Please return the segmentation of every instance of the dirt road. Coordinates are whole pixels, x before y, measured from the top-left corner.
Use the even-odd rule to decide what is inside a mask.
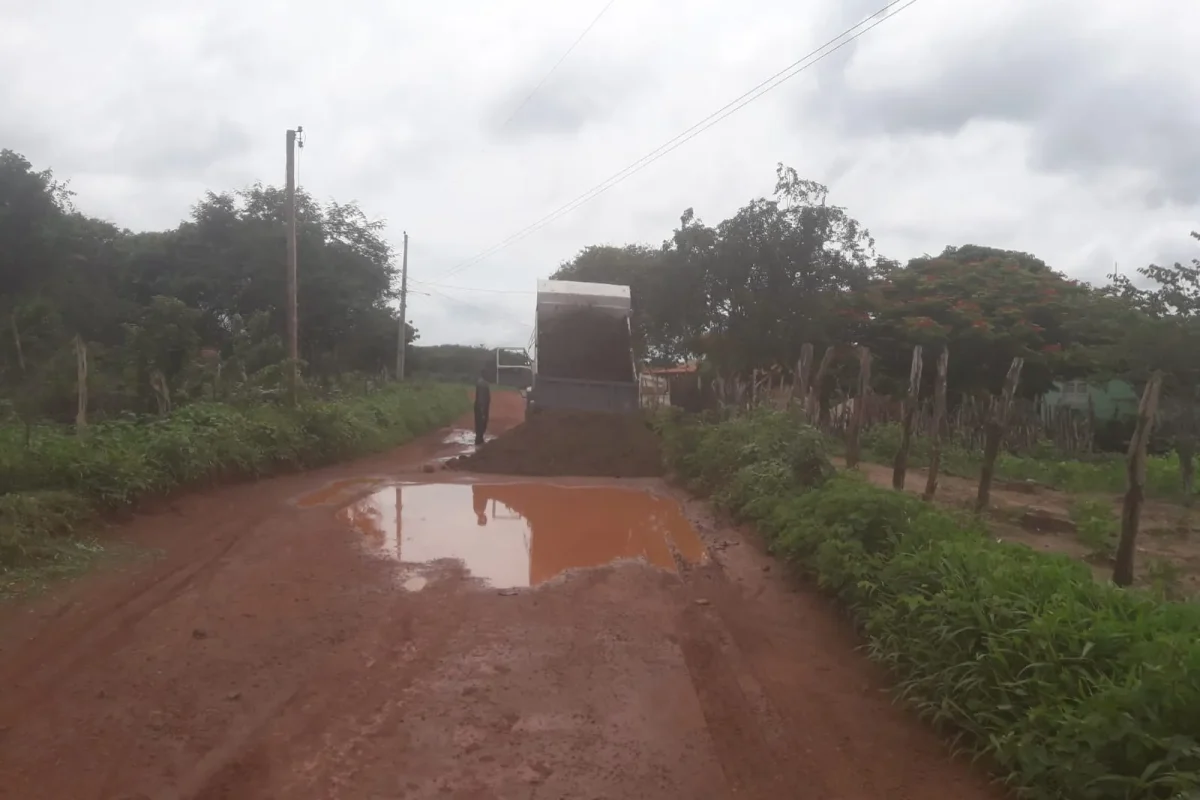
[[[682,498],[658,479],[545,481],[474,476],[422,468],[463,450],[462,435],[443,431],[388,455],[333,469],[196,494],[123,527],[121,535],[162,555],[90,576],[45,596],[0,610],[0,798],[289,798],[586,798],[804,798],[834,800],[1000,798],[973,769],[951,762],[934,736],[891,703],[882,676],[855,650],[856,639],[821,598],[796,588],[762,553],[752,535],[718,525],[701,504]],[[494,430],[500,433],[519,419],[520,398],[498,392],[493,399]]]

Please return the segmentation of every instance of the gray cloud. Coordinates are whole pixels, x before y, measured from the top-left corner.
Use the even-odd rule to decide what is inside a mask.
[[[846,58],[826,68],[826,85],[830,90],[817,104],[835,115],[843,131],[856,136],[885,136],[901,134],[958,135],[973,121],[1002,121],[1026,126],[1030,132],[1029,157],[1033,169],[1095,178],[1101,170],[1128,169],[1147,171],[1156,184],[1143,198],[1149,204],[1200,202],[1200,69],[1179,75],[1155,69],[1155,53],[1117,27],[1081,30],[1086,16],[1070,13],[1083,5],[1066,3],[1043,12],[1025,3],[1000,25],[959,40],[949,36],[932,42],[934,49],[920,54],[917,59],[932,66],[912,82],[861,86],[845,74],[851,62]],[[1200,8],[1160,1],[1158,14],[1147,14],[1147,27],[1166,21],[1200,26]],[[1181,11],[1186,20],[1168,12]]]
[[[534,0],[514,5],[470,0],[450,6],[347,0],[335,10],[314,0],[277,3],[216,0],[184,7],[147,0],[0,2],[0,72],[15,79],[0,82],[0,143],[72,182],[80,209],[135,229],[175,226],[204,191],[282,182],[284,129],[303,124],[310,142],[300,157],[300,183],[318,199],[356,200],[371,217],[387,218],[393,245],[409,230],[413,278],[431,281],[572,200],[882,5],[884,0],[751,1],[694,0],[683,14],[676,3],[618,3],[508,125],[504,121],[595,14],[595,6]],[[410,306],[424,342],[526,340],[531,299],[533,282],[592,242],[663,242],[687,206],[712,225],[773,188],[777,160],[831,186],[830,201],[844,206],[876,235],[881,252],[901,260],[968,241],[1030,251],[1068,273],[1089,278],[1112,269],[1192,257],[1199,248],[1186,234],[1200,225],[1199,70],[1187,68],[1200,11],[1194,0],[1065,0],[978,4],[952,0],[922,0],[843,50],[573,213],[446,280],[442,291],[455,299],[415,295]]]
[[[601,60],[580,55],[574,64],[561,66],[534,92],[558,54],[548,54],[524,72],[525,76],[503,91],[484,121],[484,132],[488,137],[507,142],[541,136],[568,136],[576,134],[589,124],[599,124],[610,120],[642,90],[646,83],[629,64],[606,64]]]

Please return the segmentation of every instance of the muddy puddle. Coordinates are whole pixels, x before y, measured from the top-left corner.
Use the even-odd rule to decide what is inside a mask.
[[[403,564],[418,566],[449,559],[459,561],[472,577],[498,589],[535,587],[569,570],[595,567],[626,559],[639,559],[663,570],[676,571],[675,554],[686,563],[698,563],[704,558],[705,548],[676,501],[640,490],[610,487],[570,487],[530,484],[409,484],[384,487],[338,511],[338,515],[374,552]],[[426,582],[409,579],[405,588],[418,591]]]

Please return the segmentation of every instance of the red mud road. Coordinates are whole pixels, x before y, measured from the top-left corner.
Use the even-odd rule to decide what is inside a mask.
[[[949,759],[934,736],[891,703],[882,676],[855,651],[856,640],[821,598],[795,588],[764,556],[752,536],[716,525],[701,504],[683,500],[658,479],[555,481],[421,471],[423,465],[458,451],[443,431],[390,454],[337,468],[192,495],[123,528],[126,539],[162,550],[161,557],[98,572],[37,599],[0,608],[0,798],[69,800],[157,798],[521,798],[685,798],[876,800],[997,798],[979,774]],[[520,398],[497,392],[492,400],[497,434],[518,421]]]

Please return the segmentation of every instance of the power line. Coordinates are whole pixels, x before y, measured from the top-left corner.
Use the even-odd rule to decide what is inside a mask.
[[[484,314],[495,314],[515,325],[519,325],[524,328],[531,328],[532,324],[519,319],[511,313],[498,307],[485,307],[469,301],[449,295],[432,286],[428,286],[430,296],[444,299]]]
[[[551,68],[534,87],[531,92],[527,95],[501,124],[500,129],[505,128],[537,93],[558,68],[570,55],[599,21],[607,12],[615,2],[615,0],[609,0],[606,4]]]
[[[441,290],[478,292],[500,294],[509,294],[532,295],[537,293],[532,290],[508,290],[479,287],[460,286],[435,283],[419,280],[415,278],[410,278],[410,282],[425,286],[436,286]]]
[[[442,273],[439,279],[443,280],[463,271],[542,228],[602,194],[715,125],[820,61],[917,2],[910,0],[896,7],[893,13],[879,19],[874,19],[896,6],[899,0],[894,0],[858,23],[773,75],[649,153],[573,200],[500,242]],[[862,25],[873,19],[873,23],[863,29]],[[835,44],[831,49],[821,52]]]

